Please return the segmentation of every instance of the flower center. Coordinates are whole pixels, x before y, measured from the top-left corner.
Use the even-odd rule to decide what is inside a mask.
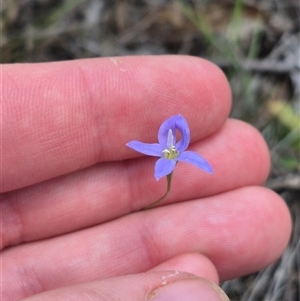
[[[178,152],[174,146],[170,149],[164,149],[162,152],[162,154],[163,158],[168,159],[176,159],[178,157],[179,153],[179,150]]]
[[[162,157],[166,159],[175,159],[178,157],[179,153],[179,152],[176,148],[174,144],[175,144],[175,138],[171,129],[169,129],[168,133],[167,142],[167,146],[168,148],[163,150],[162,153]]]

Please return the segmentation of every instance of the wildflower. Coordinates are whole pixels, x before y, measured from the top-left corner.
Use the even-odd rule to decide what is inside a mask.
[[[167,175],[168,187],[166,194],[160,199],[150,205],[156,204],[166,196],[170,189],[172,173],[178,161],[183,162],[190,163],[207,172],[212,174],[212,168],[207,161],[198,154],[194,152],[186,150],[190,142],[190,131],[186,120],[180,115],[175,115],[166,120],[160,127],[158,133],[158,143],[154,143],[150,144],[137,141],[134,140],[126,144],[126,145],[134,150],[146,155],[160,157],[155,165],[154,177],[158,180]],[[180,138],[178,142],[176,142],[176,131],[180,132]]]
[[[212,174],[212,168],[207,161],[198,154],[194,152],[186,150],[190,142],[190,131],[186,120],[180,115],[175,115],[164,122],[161,126],[158,132],[158,139],[159,143],[150,144],[137,141],[132,141],[127,144],[126,145],[134,150],[147,155],[160,157],[156,163],[154,175],[157,180],[171,173],[174,169],[177,162],[178,161],[190,163],[207,172]],[[176,130],[178,130],[181,135],[181,139],[176,143]]]

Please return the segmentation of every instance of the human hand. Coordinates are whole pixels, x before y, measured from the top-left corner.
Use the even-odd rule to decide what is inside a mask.
[[[278,258],[287,244],[291,228],[290,215],[283,201],[273,191],[260,187],[269,173],[269,155],[265,143],[258,132],[250,126],[240,121],[227,119],[231,106],[229,85],[221,71],[209,62],[198,58],[177,56],[159,56],[92,59],[53,63],[3,65],[2,186],[2,301],[29,300],[151,300],[158,289],[157,298],[168,289],[175,292],[172,301],[181,300],[178,286],[202,291],[196,300],[213,300],[214,289],[205,279],[216,283],[256,271],[268,265]],[[165,178],[156,183],[153,174],[155,158],[141,156],[124,145],[132,139],[147,142],[155,142],[158,128],[164,120],[175,114],[183,115],[189,123],[192,143],[189,149],[200,153],[213,167],[214,175],[202,172],[190,165],[178,164],[174,172],[171,193],[158,208],[145,211],[138,211],[160,197],[165,190]],[[193,300],[191,296],[185,294],[187,300]],[[190,273],[202,278],[197,278],[185,273]]]

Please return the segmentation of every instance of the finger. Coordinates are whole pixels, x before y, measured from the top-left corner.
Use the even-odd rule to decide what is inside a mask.
[[[70,301],[79,300],[102,301],[111,301],[115,300],[130,301],[134,300],[139,301],[166,301],[170,300],[175,301],[187,300],[192,301],[229,301],[224,292],[214,284],[202,278],[197,278],[192,275],[187,274],[176,271],[166,271],[162,272],[156,272],[126,276],[87,283],[39,294],[22,300],[25,301]],[[13,301],[17,299],[9,299]]]
[[[22,187],[93,165],[98,162],[117,160],[139,155],[124,145],[134,139],[146,142],[157,141],[157,131],[162,122],[169,117],[180,112],[188,121],[193,134],[192,140],[196,140],[213,132],[221,126],[227,118],[230,108],[230,93],[228,84],[224,75],[216,66],[202,59],[183,56],[170,56],[142,57],[134,57],[91,59],[65,62],[16,65],[2,65],[3,79],[3,118],[2,137],[3,141],[2,192]]]
[[[205,255],[198,253],[188,253],[186,254],[181,254],[170,259],[162,263],[151,269],[151,271],[156,271],[171,270],[184,272],[195,275],[199,277],[204,278],[218,284],[219,280],[218,273],[214,265]]]
[[[221,281],[251,273],[265,267],[280,256],[287,244],[291,229],[291,224],[289,212],[283,200],[275,193],[265,188],[257,187],[247,187],[210,197],[184,203],[160,207],[153,210],[138,212],[108,223],[91,228],[54,238],[9,248],[2,252],[2,272],[4,295],[8,295],[13,291],[21,293],[29,290],[36,293],[72,284],[128,274],[146,271],[180,254],[195,252],[203,254],[209,258],[216,267]]]
[[[125,162],[107,163],[64,177],[59,178],[14,192],[5,194],[2,200],[3,232],[2,247],[26,241],[40,239],[88,227],[114,219],[133,211],[139,210],[162,196],[166,188],[165,178],[158,182],[153,177],[154,158],[142,158]],[[209,196],[248,185],[261,185],[265,180],[269,171],[269,153],[264,141],[258,132],[252,127],[240,121],[230,120],[215,134],[203,140],[192,145],[191,148],[202,155],[213,165],[214,175],[207,174],[190,165],[179,163],[173,175],[171,194],[162,204],[171,203]]]

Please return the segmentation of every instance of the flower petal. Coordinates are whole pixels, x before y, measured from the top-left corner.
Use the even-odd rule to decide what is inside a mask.
[[[209,163],[206,160],[196,153],[191,151],[186,151],[182,153],[175,159],[182,162],[190,163],[207,172],[211,174],[213,173],[213,170]]]
[[[160,144],[156,143],[151,144],[147,143],[145,143],[133,140],[126,144],[129,147],[136,151],[146,155],[152,156],[156,156],[161,157],[162,153],[162,149]]]
[[[183,152],[188,146],[190,142],[190,131],[187,122],[183,116],[179,115],[175,115],[166,120],[160,127],[158,133],[158,140],[163,149],[167,149],[168,148],[167,144],[168,140],[168,133],[171,128],[172,131],[174,136],[174,142],[175,140],[176,134],[176,130],[178,130],[179,131],[181,135],[181,139],[176,143],[176,148],[179,152]]]
[[[155,167],[155,171],[154,175],[156,179],[157,180],[158,180],[163,177],[169,175],[174,169],[176,164],[176,160],[173,160],[161,158],[156,162]]]

